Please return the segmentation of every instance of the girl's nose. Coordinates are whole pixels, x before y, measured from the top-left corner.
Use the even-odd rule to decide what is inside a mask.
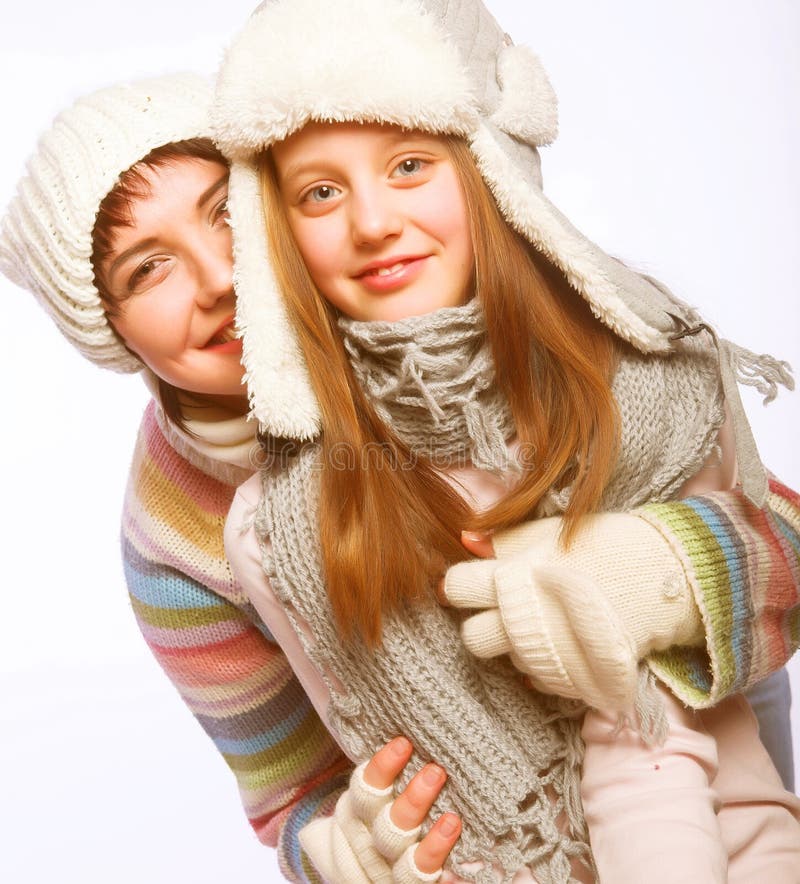
[[[355,245],[367,245],[378,244],[399,234],[402,229],[402,217],[389,190],[375,186],[361,189],[353,193],[351,204],[351,228]]]

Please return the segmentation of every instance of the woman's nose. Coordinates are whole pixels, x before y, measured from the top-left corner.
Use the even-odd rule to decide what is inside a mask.
[[[353,240],[356,245],[366,245],[377,244],[398,235],[402,229],[402,216],[398,208],[394,193],[388,189],[377,186],[364,187],[353,193],[351,203],[351,225]]]
[[[223,247],[216,243],[203,250],[197,257],[197,289],[196,300],[202,307],[213,307],[220,299],[233,296],[234,292],[233,283],[233,263],[232,244],[229,240]]]

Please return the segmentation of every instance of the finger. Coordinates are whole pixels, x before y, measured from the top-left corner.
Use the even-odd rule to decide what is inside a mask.
[[[413,749],[412,745],[408,739],[401,736],[392,740],[379,750],[375,754],[365,768],[363,776],[366,783],[370,786],[377,789],[385,789],[392,785],[410,759]]]
[[[464,562],[451,566],[444,575],[443,591],[449,604],[462,608],[478,608],[497,607],[497,597],[494,582],[494,572],[497,566],[495,559]]]
[[[466,531],[461,531],[461,542],[464,547],[474,555],[480,558],[494,558],[495,556],[492,535],[489,533]]]
[[[414,776],[400,795],[394,800],[390,813],[390,819],[399,829],[411,829],[421,824],[427,815],[440,792],[446,780],[446,774],[442,768],[432,763],[426,765]]]
[[[491,608],[467,618],[462,624],[461,629],[462,641],[468,650],[477,657],[485,659],[498,656],[511,651],[512,647],[500,613],[497,608]]]
[[[459,837],[461,833],[461,821],[456,814],[447,812],[441,816],[418,845],[414,854],[415,866],[424,874],[430,874],[441,868]]]
[[[436,589],[436,593],[437,599],[440,605],[444,607],[449,607],[450,603],[447,597],[445,590],[445,581],[443,577],[437,585]]]

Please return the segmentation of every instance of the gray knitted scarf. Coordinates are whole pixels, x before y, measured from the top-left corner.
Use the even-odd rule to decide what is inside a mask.
[[[404,733],[417,749],[404,781],[427,760],[436,760],[450,775],[436,808],[460,813],[464,830],[449,863],[460,876],[479,882],[495,882],[491,864],[502,868],[506,882],[521,868],[529,868],[540,884],[571,881],[570,864],[575,857],[592,867],[579,793],[582,753],[580,709],[574,703],[528,690],[506,658],[482,661],[467,653],[459,638],[459,614],[427,600],[386,621],[381,648],[371,652],[358,640],[343,644],[336,628],[326,592],[318,539],[319,448],[306,445],[289,465],[263,472],[264,491],[255,526],[264,542],[264,567],[308,654],[331,690],[330,721],[351,758],[366,759],[388,739]],[[488,469],[507,467],[506,439],[514,433],[508,407],[496,391],[480,305],[476,302],[397,323],[339,323],[357,376],[380,414],[409,444],[449,463],[465,457]],[[621,410],[622,452],[604,501],[606,509],[627,509],[646,501],[667,499],[711,452],[724,413],[715,358],[691,339],[671,359],[623,355],[612,386]],[[570,493],[568,488],[543,502],[542,513],[562,512]],[[465,872],[462,864],[479,859],[488,864],[481,872]]]

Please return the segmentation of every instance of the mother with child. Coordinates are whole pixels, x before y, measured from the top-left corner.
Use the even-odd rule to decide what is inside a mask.
[[[43,137],[2,223],[0,268],[38,298],[64,334],[93,362],[120,371],[141,371],[153,394],[137,439],[122,523],[123,556],[134,610],[148,644],[236,775],[248,817],[261,841],[277,848],[284,877],[294,881],[709,882],[800,881],[800,809],[785,756],[769,759],[748,701],[777,692],[788,715],[785,665],[800,640],[800,497],[763,469],[741,404],[736,381],[756,385],[768,399],[792,381],[785,364],[722,340],[695,310],[588,241],[543,195],[538,150],[557,134],[556,99],[538,58],[511,41],[479,0],[268,0],[258,8],[228,50],[213,93],[200,77],[177,75],[106,89],[77,101]],[[763,739],[786,750],[788,729]]]

